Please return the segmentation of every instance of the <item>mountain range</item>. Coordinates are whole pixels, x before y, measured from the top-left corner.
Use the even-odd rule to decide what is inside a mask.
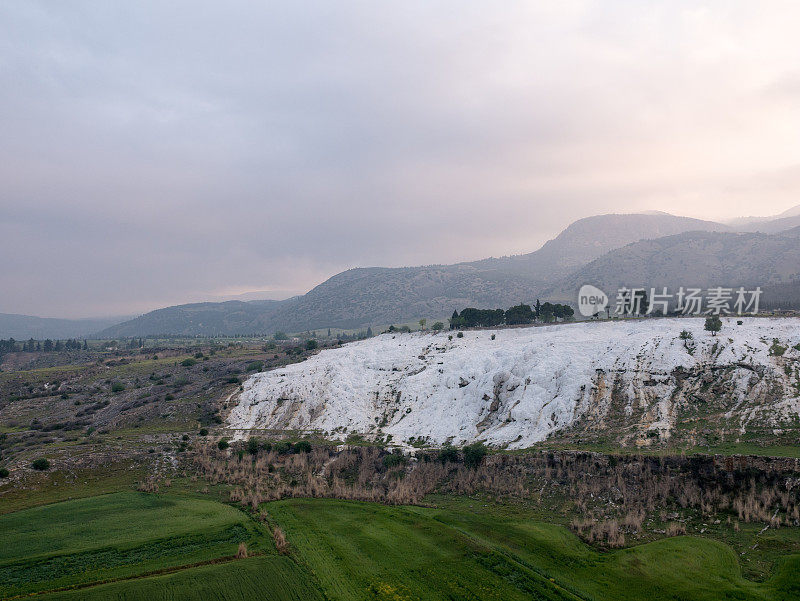
[[[792,294],[800,269],[800,240],[797,235],[779,232],[781,223],[791,228],[793,216],[778,217],[771,227],[780,233],[770,234],[740,232],[746,224],[730,225],[654,212],[639,214],[608,214],[579,219],[536,251],[527,254],[446,265],[393,268],[356,268],[337,274],[305,294],[285,301],[267,303],[239,302],[192,304],[158,310],[100,332],[100,336],[115,337],[163,334],[200,335],[294,332],[328,328],[354,329],[444,317],[467,306],[506,307],[522,302],[531,303],[537,298],[573,301],[580,283],[595,282],[609,287],[627,281],[628,286],[662,285],[671,286],[686,280],[685,285],[743,285],[768,284],[788,286]],[[773,222],[758,222],[752,226],[763,229]]]
[[[541,248],[531,253],[446,265],[392,268],[374,267],[351,269],[333,276],[305,294],[281,301],[237,301],[196,303],[162,308],[116,325],[103,324],[95,330],[97,337],[112,338],[158,335],[202,335],[269,334],[276,331],[299,332],[329,328],[350,330],[412,322],[421,318],[442,319],[467,306],[504,308],[521,302],[532,303],[537,298],[572,302],[580,285],[590,282],[613,294],[618,286],[766,286],[764,300],[776,304],[800,301],[800,206],[772,218],[744,218],[727,224],[671,215],[661,212],[598,215],[577,220]],[[37,335],[27,330],[15,328],[17,339]],[[12,334],[0,316],[0,338]],[[39,337],[65,337],[39,327]]]
[[[26,340],[30,338],[40,339],[64,339],[89,337],[101,330],[119,323],[130,318],[126,317],[92,318],[84,319],[67,319],[47,318],[25,315],[0,313],[0,338],[14,338],[18,340]]]
[[[545,298],[573,300],[577,290],[585,283],[590,283],[610,294],[621,288],[644,287],[667,288],[674,291],[681,287],[694,287],[704,289],[715,287],[761,287],[764,291],[763,300],[770,307],[798,297],[800,289],[800,226],[775,234],[751,233],[705,232],[694,231],[634,243],[606,254],[585,265],[542,293]]]

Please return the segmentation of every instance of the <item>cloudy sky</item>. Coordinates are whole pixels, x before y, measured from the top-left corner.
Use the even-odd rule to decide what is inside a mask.
[[[445,263],[534,250],[573,220],[592,214],[655,209],[710,219],[773,214],[800,203],[800,9],[796,2],[468,2],[347,2],[47,2],[0,0],[0,311],[62,317],[132,314],[161,306],[256,291],[276,299],[303,292],[333,274],[353,266]]]

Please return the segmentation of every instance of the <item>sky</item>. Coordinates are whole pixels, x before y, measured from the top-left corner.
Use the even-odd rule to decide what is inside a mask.
[[[353,267],[447,263],[533,251],[576,219],[595,214],[656,210],[708,219],[777,214],[800,202],[800,46],[797,42],[800,7],[796,2],[561,1],[557,2],[402,1],[272,2],[49,2],[0,0],[0,312],[62,317],[130,315],[172,304],[225,298],[257,290],[261,298],[283,298],[306,291],[337,272]]]

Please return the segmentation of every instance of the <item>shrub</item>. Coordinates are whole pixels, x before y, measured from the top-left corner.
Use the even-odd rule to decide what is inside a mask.
[[[33,461],[31,465],[33,469],[40,471],[45,471],[49,469],[50,465],[49,461],[45,458],[39,458]]]
[[[182,435],[182,441],[188,441],[189,439],[189,435],[187,434]]]
[[[302,453],[300,452],[308,453],[313,449],[309,441],[301,440],[294,444],[293,448],[295,453]]]
[[[464,460],[465,467],[476,468],[480,465],[487,453],[487,449],[483,444],[476,442],[463,448]]]
[[[185,367],[190,367],[196,364],[198,362],[193,358],[188,358],[181,361],[181,365]]]
[[[154,479],[150,478],[151,479],[138,483],[137,490],[141,492],[150,493],[158,493],[159,489],[159,483]]]
[[[124,384],[120,382],[113,382],[111,386],[111,391],[114,393],[119,393],[125,390],[125,384]]]
[[[431,327],[432,330],[439,331],[444,329],[444,323],[439,321],[440,322],[435,322]]]
[[[704,330],[711,332],[713,336],[716,336],[716,333],[720,331],[722,327],[722,323],[720,318],[716,315],[711,315],[705,319]]]
[[[769,354],[773,356],[783,356],[786,350],[786,347],[781,345],[778,339],[774,337],[773,342],[771,348],[770,346]]]
[[[247,451],[252,455],[257,455],[259,448],[259,443],[258,439],[254,437],[250,437],[247,444]]]
[[[175,399],[175,397],[173,394],[169,393],[167,393],[164,398],[166,402],[167,401],[170,401]]]
[[[318,344],[317,340],[310,339],[306,341],[305,346],[306,350],[310,351],[314,350],[318,348]]]
[[[679,336],[680,340],[689,340],[693,339],[693,336],[691,332],[687,330],[682,330]]]
[[[226,439],[222,439],[218,441],[217,446],[220,450],[225,450],[229,448],[229,443]]]
[[[356,446],[365,444],[365,439],[360,434],[353,432],[348,435],[345,441],[346,444]]]
[[[260,371],[263,367],[263,362],[259,361],[255,361],[250,363],[247,367],[247,371]]]
[[[207,436],[208,434],[208,429],[204,428],[201,428],[199,431],[199,435],[202,436]]]
[[[392,453],[384,456],[382,460],[383,464],[386,468],[391,468],[396,467],[405,463],[406,459],[402,454],[396,453]]]
[[[507,324],[511,325],[526,324],[531,323],[535,320],[536,314],[530,305],[522,304],[509,308],[505,313],[505,319]]]
[[[463,332],[458,332],[456,335],[457,338],[463,338]]]
[[[0,478],[7,478],[10,474],[9,470],[6,468],[0,468]]]
[[[226,383],[230,383],[231,384],[236,383],[234,384],[239,384],[240,382],[238,378],[234,376],[235,377],[231,377],[227,378]]]
[[[289,339],[288,335],[283,332],[276,332],[274,335],[274,339],[277,341],[284,341]]]
[[[293,447],[292,443],[288,441],[283,440],[275,443],[274,450],[279,454],[288,454],[292,452]]]
[[[447,446],[441,449],[438,454],[438,458],[441,463],[454,462],[452,463],[458,462],[459,458],[458,452],[455,448]]]
[[[281,554],[288,554],[290,550],[289,545],[281,528],[277,527],[273,530],[273,540],[277,551]]]
[[[670,537],[682,535],[685,535],[686,531],[685,525],[676,522],[672,522],[667,525],[666,532],[666,536]]]

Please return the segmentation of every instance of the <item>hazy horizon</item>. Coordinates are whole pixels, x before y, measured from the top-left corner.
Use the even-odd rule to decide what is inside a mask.
[[[91,315],[78,317],[43,315],[30,315],[35,317],[61,319],[89,320],[94,319],[115,319],[126,320],[149,312],[158,309],[176,305],[211,302],[272,300],[280,301],[304,294],[331,277],[342,272],[338,271],[325,276],[322,280],[315,283],[308,289],[296,291],[292,293],[281,293],[277,294],[273,291],[264,290],[234,291],[224,294],[213,294],[203,297],[179,301],[165,305],[155,304],[139,311],[125,314]],[[370,265],[353,266],[349,268],[384,267],[412,267],[417,265]],[[496,257],[509,255],[486,255],[488,256],[476,257],[455,261],[456,263],[466,261]],[[747,218],[773,217],[776,215],[748,215]],[[663,211],[653,210],[646,210],[639,213],[663,213]],[[552,239],[564,230],[560,230],[544,241]],[[787,209],[800,209],[800,205],[796,205]],[[718,221],[724,224],[734,218]],[[522,253],[532,252],[539,249],[541,246]],[[429,263],[428,265],[444,264],[442,263]],[[1,314],[10,312],[0,311]],[[586,215],[590,217],[596,215]]]
[[[668,4],[611,2],[515,3],[500,13],[481,3],[413,2],[395,6],[356,2],[279,4],[147,3],[116,5],[0,2],[0,82],[5,92],[0,98],[0,251],[8,259],[0,275],[0,312],[64,318],[130,315],[169,305],[226,298],[258,290],[275,300],[303,293],[338,272],[354,267],[438,264],[531,252],[579,217],[653,210],[710,220],[773,215],[797,205],[800,180],[800,51],[793,26],[800,10],[794,3],[682,2]]]

